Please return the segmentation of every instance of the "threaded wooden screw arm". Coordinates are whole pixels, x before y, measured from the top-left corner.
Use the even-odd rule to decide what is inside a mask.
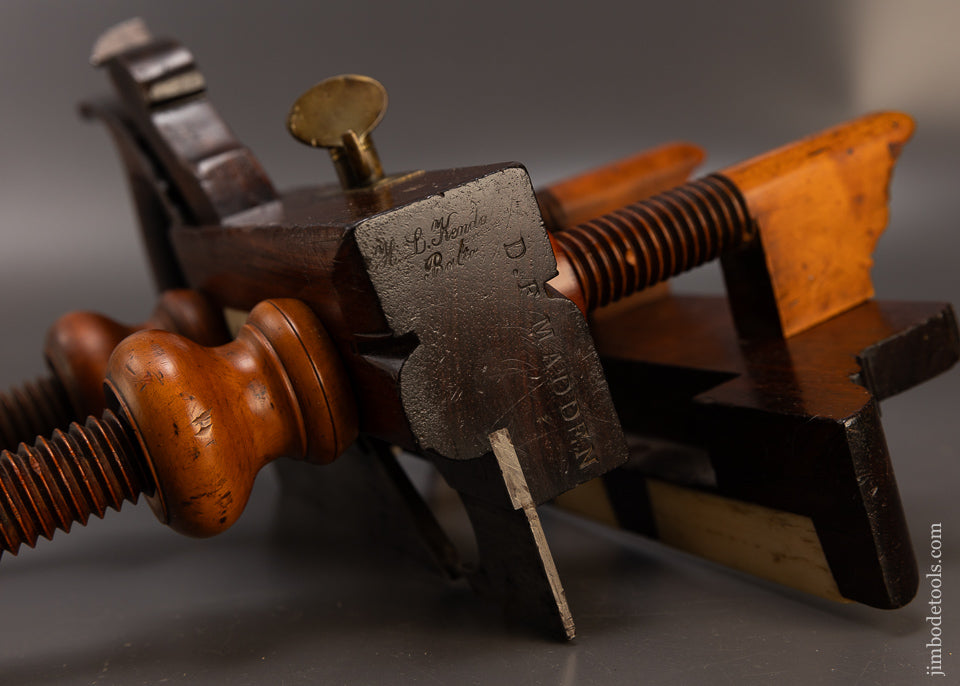
[[[589,312],[718,257],[724,251],[740,246],[751,238],[754,228],[745,201],[734,184],[721,175],[712,175],[639,202],[552,236],[561,277],[566,276],[561,291],[580,305],[583,312]]]
[[[552,236],[560,274],[551,284],[574,301],[586,313],[721,255],[761,234],[763,267],[769,276],[769,298],[776,303],[782,334],[790,336],[866,299],[874,294],[869,278],[870,254],[888,219],[888,188],[897,154],[913,132],[913,121],[905,113],[883,112],[859,118],[603,216]]]
[[[49,434],[54,428],[67,426],[75,415],[71,409],[66,391],[57,377],[51,374],[22,384],[0,393],[0,448],[15,448],[19,443],[32,440],[36,436]]]
[[[56,429],[50,439],[39,438],[33,448],[22,443],[16,452],[3,451],[0,455],[0,547],[15,554],[23,543],[33,548],[40,535],[51,539],[56,529],[69,532],[73,522],[86,523],[92,513],[102,518],[108,507],[119,510],[125,499],[135,503],[141,492],[152,492],[153,486],[144,472],[138,445],[126,426],[111,411],[106,411],[100,420],[89,416],[84,427],[74,422],[66,433]]]
[[[546,228],[550,231],[564,230],[686,182],[694,168],[703,162],[705,153],[699,146],[683,142],[673,142],[629,156],[537,189],[536,196]]]
[[[48,434],[88,415],[99,415],[106,406],[103,385],[108,360],[116,345],[130,334],[140,330],[161,329],[178,333],[202,345],[219,345],[228,341],[229,336],[221,314],[198,292],[185,289],[165,291],[150,317],[141,324],[129,326],[95,313],[74,311],[58,319],[47,334],[45,354],[51,374],[0,394],[0,448],[14,448],[21,442],[31,443],[37,436]]]
[[[297,300],[274,300],[258,304],[234,342],[217,348],[206,348],[177,335],[160,331],[139,332],[125,339],[111,355],[106,381],[116,412],[107,410],[99,421],[91,416],[83,427],[73,423],[68,432],[55,431],[50,440],[39,438],[35,446],[0,452],[0,530],[2,550],[16,553],[22,543],[32,547],[40,535],[51,538],[56,528],[68,531],[73,522],[85,523],[91,514],[102,516],[108,507],[119,509],[124,500],[134,501],[144,492],[159,519],[180,532],[196,536],[210,536],[230,527],[244,509],[257,472],[272,460],[285,456],[323,464],[335,459],[357,436],[357,417],[352,392],[333,345],[310,309]]]

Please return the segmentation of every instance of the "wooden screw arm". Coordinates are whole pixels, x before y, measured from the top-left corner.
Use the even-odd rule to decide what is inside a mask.
[[[50,537],[56,528],[68,529],[72,521],[83,521],[145,491],[160,519],[186,534],[209,535],[229,526],[241,512],[258,469],[283,455],[323,462],[333,459],[357,434],[356,406],[333,347],[308,307],[296,301],[269,301],[257,307],[235,343],[210,351],[172,334],[152,332],[130,336],[113,352],[107,376],[116,411],[53,435],[51,440],[0,455],[0,521],[5,549],[15,552],[23,541],[32,546],[40,534]],[[617,211],[553,237],[561,275],[552,283],[586,312],[709,259],[751,239],[770,202],[771,185],[759,182],[765,173],[775,189],[782,174],[805,170],[840,169],[840,176],[857,174],[857,165],[845,163],[861,145],[888,151],[877,177],[886,182],[899,144],[909,135],[909,118],[889,113],[861,120]],[[867,216],[872,225],[885,210],[886,185],[865,198],[857,206],[872,208]],[[818,195],[812,191],[802,202],[816,205]],[[772,158],[790,165],[770,164]]]
[[[701,164],[705,155],[701,148],[690,143],[676,142],[662,145],[562,180],[535,191],[545,225],[549,231],[558,231],[587,222],[595,218],[684,183],[695,168]]]
[[[196,291],[178,289],[164,292],[149,319],[139,324],[125,325],[99,314],[88,312],[72,312],[58,319],[48,332],[44,350],[50,374],[0,394],[0,448],[14,448],[21,442],[30,442],[87,415],[99,415],[106,406],[103,383],[109,357],[118,343],[137,330],[160,329],[180,334],[202,345],[220,345],[230,339],[221,313]]]
[[[221,316],[199,293],[186,289],[166,291],[149,320],[130,327],[94,313],[69,313],[56,322],[48,334],[45,352],[52,374],[0,396],[0,438],[7,449],[52,432],[52,438],[0,455],[0,527],[4,549],[16,553],[21,543],[33,546],[40,534],[50,539],[57,527],[68,531],[72,521],[86,522],[92,512],[102,517],[108,506],[118,510],[124,500],[136,501],[140,492],[147,493],[159,518],[186,533],[206,536],[231,524],[241,511],[256,471],[279,454],[300,454],[306,429],[320,432],[310,448],[315,451],[329,444],[334,431],[333,449],[312,459],[323,462],[333,458],[357,433],[352,399],[340,372],[334,371],[335,384],[320,389],[299,387],[298,402],[314,403],[321,416],[306,423],[293,420],[297,412],[262,412],[261,388],[272,385],[262,380],[250,382],[244,392],[228,359],[260,359],[259,370],[269,376],[264,360],[275,361],[254,331],[262,332],[262,322],[293,310],[308,331],[321,331],[311,312],[292,301],[260,305],[234,344],[209,352],[186,342],[212,347],[229,339]],[[618,207],[683,181],[704,156],[699,147],[677,142],[637,154],[541,189],[537,197],[551,208],[551,218],[564,223],[590,219],[605,208]],[[169,394],[186,386],[208,389],[206,375],[193,375],[198,360],[207,361],[216,379],[229,379],[235,388],[229,391],[218,385],[206,401],[223,412],[201,411],[196,395],[187,402],[167,403]],[[191,358],[175,385],[169,382],[170,373],[150,371],[167,359],[150,352],[158,342],[180,359]],[[223,406],[223,399],[252,393],[259,401],[242,405],[240,415]],[[122,340],[142,330],[166,330],[180,336],[140,335],[122,344],[108,373],[108,362]],[[313,366],[336,365],[331,349],[308,354]],[[243,470],[224,458],[242,435]],[[106,376],[122,411],[106,410],[103,380]],[[290,344],[302,336],[274,323],[273,338]],[[85,426],[73,423],[66,432],[55,431],[75,418],[102,413],[102,418],[88,417]],[[294,344],[285,364],[305,366]],[[182,455],[204,455],[200,469],[192,457],[187,465]],[[330,345],[322,332],[316,335],[321,347]],[[169,413],[175,405],[182,416],[178,419]],[[265,427],[244,414],[252,411]],[[132,383],[131,378],[146,378],[146,384]],[[34,459],[40,472],[27,467]],[[285,386],[274,376],[272,386]]]
[[[869,278],[870,254],[888,219],[888,188],[895,160],[913,130],[913,122],[906,114],[891,112],[865,116],[611,213],[551,236],[560,274],[550,283],[588,312],[717,257],[752,240],[760,229],[781,334],[792,335],[863,301],[873,294]]]
[[[124,500],[134,501],[144,492],[159,519],[184,534],[210,536],[229,527],[242,512],[257,472],[266,464],[283,456],[324,464],[338,456],[357,436],[356,404],[336,352],[312,311],[298,300],[276,300],[258,304],[234,342],[217,348],[205,348],[175,334],[159,331],[140,332],[125,339],[112,354],[106,378],[113,409],[105,411],[100,419],[89,417],[84,427],[74,422],[66,433],[56,430],[49,440],[40,438],[35,446],[0,452],[0,549],[16,553],[22,543],[32,547],[40,535],[51,538],[57,528],[68,532],[73,521],[86,522],[91,513],[102,517],[108,506],[118,510]]]
[[[155,329],[171,331],[205,346],[219,345],[230,339],[220,313],[195,290],[173,289],[165,292],[148,320],[138,325],[124,325],[97,313],[75,312],[61,317],[48,332],[44,353],[52,373],[0,393],[0,449],[15,447],[89,415],[99,415],[106,407],[102,384],[110,354],[121,340],[138,330]],[[682,183],[704,158],[702,148],[678,141],[646,150],[539,189],[536,193],[550,231],[559,231]]]
[[[585,314],[716,258],[724,252],[738,247],[751,239],[755,230],[746,203],[736,186],[722,175],[714,174],[551,236],[560,275],[550,283],[575,303]]]
[[[887,187],[898,147],[909,135],[910,121],[906,115],[891,113],[868,116],[727,170],[721,174],[553,235],[558,275],[550,283],[585,312],[724,252],[746,253],[762,241],[765,249],[787,221],[823,217],[823,224],[812,227],[843,242],[848,234],[864,228],[861,217],[872,217],[867,229],[878,235],[874,222],[885,213]],[[412,339],[384,338],[383,299],[403,292],[411,295],[396,306],[416,311],[426,285],[412,282],[424,263],[409,262],[410,283],[399,290],[386,281],[408,277],[385,263],[390,245],[402,246],[417,226],[405,227],[401,218],[414,211],[422,197],[422,184],[399,180],[389,188],[397,213],[394,221],[383,211],[376,222],[358,212],[325,220],[324,209],[338,207],[339,196],[328,202],[290,193],[267,227],[257,214],[224,226],[176,229],[172,239],[188,280],[225,307],[246,310],[265,297],[299,297],[309,302],[344,349],[345,361],[355,382],[365,430],[379,438],[415,449],[424,442],[410,427],[396,372]],[[763,185],[741,189],[732,178],[741,178],[743,170],[763,168],[771,158],[791,162],[768,179],[792,212],[777,218],[757,212]],[[818,189],[806,181],[795,197],[781,175],[843,186],[844,179],[871,178],[875,181],[859,201],[837,206],[835,190],[828,188],[829,207],[818,211]],[[481,168],[424,173],[440,186],[484,188],[470,175],[490,173]],[[492,255],[504,255],[500,236],[489,229],[463,241],[468,248],[474,240]],[[369,241],[362,259],[356,242],[358,227]],[[456,316],[450,331],[439,332],[457,349]],[[551,266],[545,261],[536,280],[549,279]],[[379,198],[372,192],[351,191],[351,198]],[[390,334],[400,338],[407,331],[406,324]],[[371,277],[384,280],[383,289],[372,286]],[[523,292],[533,294],[541,290],[538,282]],[[384,367],[381,357],[389,356],[391,367]],[[480,284],[489,272],[477,273]],[[516,295],[504,288],[504,299]],[[825,255],[843,263],[840,255]]]

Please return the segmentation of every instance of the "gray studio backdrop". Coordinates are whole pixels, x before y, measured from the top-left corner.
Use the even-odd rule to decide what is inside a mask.
[[[105,78],[85,62],[97,34],[119,20],[142,15],[155,32],[178,37],[195,52],[217,107],[281,188],[334,179],[326,154],[298,146],[283,129],[286,112],[297,94],[325,76],[347,72],[371,74],[387,85],[391,108],[375,136],[386,169],[439,168],[518,159],[540,184],[674,138],[705,145],[711,170],[873,109],[902,108],[917,117],[919,130],[905,151],[892,186],[893,218],[876,254],[875,281],[881,298],[960,301],[957,165],[960,161],[959,4],[950,0],[809,2],[473,2],[49,2],[2,0],[0,4],[0,269],[0,381],[4,386],[39,373],[42,334],[56,316],[70,309],[96,309],[130,322],[144,319],[153,299],[120,167],[106,132],[76,116],[76,102],[106,90]],[[218,543],[184,542],[156,526],[142,506],[0,563],[0,605],[11,622],[0,641],[0,683],[152,683],[165,679],[187,683],[371,683],[390,673],[393,682],[652,683],[910,683],[923,677],[923,609],[919,604],[899,613],[840,609],[751,582],[651,546],[567,531],[568,522],[558,523],[561,572],[574,568],[568,587],[583,634],[574,646],[558,646],[502,631],[496,617],[475,624],[476,605],[409,571],[396,594],[437,606],[410,617],[361,608],[362,585],[382,582],[367,570],[346,580],[325,568],[330,584],[353,588],[354,614],[318,613],[338,628],[336,638],[276,587],[290,583],[308,597],[322,556],[278,570],[266,558],[270,533],[259,519],[270,514],[276,486],[268,479],[255,495],[254,514]],[[888,437],[919,552],[929,523],[944,520],[949,561],[960,566],[954,492],[958,484],[957,371],[884,406]],[[681,291],[721,289],[717,269],[708,266],[677,281]],[[226,576],[218,583],[192,579],[195,568]],[[142,548],[158,545],[166,568]],[[960,645],[952,600],[953,649]],[[949,582],[960,594],[960,576],[952,572]]]

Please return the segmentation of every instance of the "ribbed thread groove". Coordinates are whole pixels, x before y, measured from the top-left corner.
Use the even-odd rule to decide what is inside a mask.
[[[55,377],[41,377],[35,381],[26,383],[5,393],[0,393],[0,449],[15,449],[20,442],[31,443],[40,435],[47,435],[60,426],[65,426],[72,420],[72,412],[66,392]]]
[[[554,236],[568,258],[581,288],[588,310],[595,309],[716,258],[725,251],[741,245],[752,237],[754,230],[744,199],[734,184],[722,175],[714,174],[626,207],[576,227],[558,232]]]
[[[4,450],[0,455],[0,549],[16,554],[21,544],[33,547],[40,535],[50,540],[57,529],[69,532],[72,522],[86,523],[92,513],[102,518],[108,508],[119,510],[124,500],[135,502],[147,485],[136,443],[130,439],[122,424],[112,412],[106,411],[101,420],[89,416],[84,427],[72,422],[67,432],[55,430],[49,440],[39,436],[33,448],[22,443],[16,452]]]

